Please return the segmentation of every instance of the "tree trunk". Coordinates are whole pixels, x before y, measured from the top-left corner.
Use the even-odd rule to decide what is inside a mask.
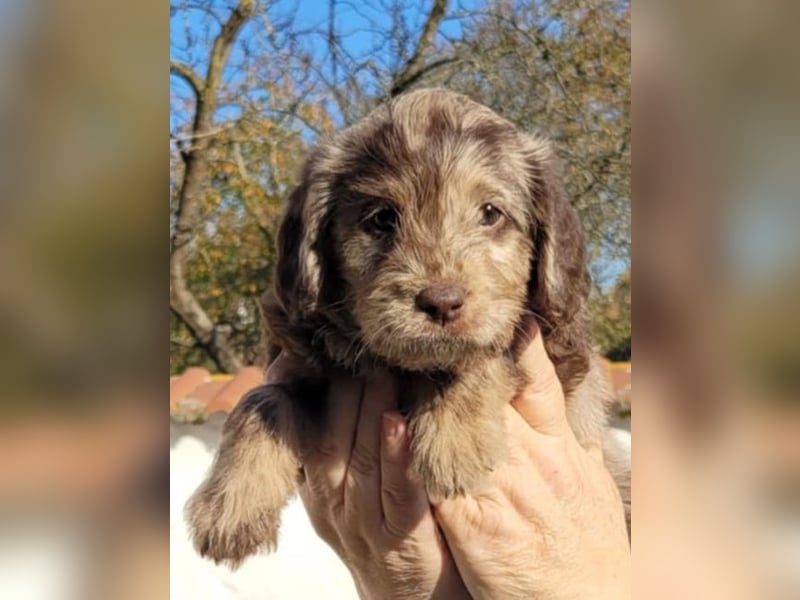
[[[222,372],[236,372],[243,366],[242,358],[231,345],[227,327],[214,323],[188,287],[185,269],[190,253],[191,244],[199,224],[199,210],[203,184],[207,177],[208,152],[212,141],[214,114],[216,110],[218,89],[222,74],[236,36],[246,21],[252,16],[254,9],[254,0],[241,0],[215,39],[211,53],[207,75],[205,81],[187,65],[170,62],[170,72],[183,78],[191,87],[196,97],[195,114],[189,148],[182,152],[185,168],[179,192],[176,219],[171,241],[170,268],[170,309],[185,325]]]

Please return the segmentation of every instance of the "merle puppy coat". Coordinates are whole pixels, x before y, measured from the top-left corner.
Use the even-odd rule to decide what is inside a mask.
[[[337,370],[365,376],[377,368],[390,369],[401,381],[400,409],[407,415],[412,439],[413,467],[432,495],[461,494],[476,488],[506,452],[502,409],[526,382],[516,363],[526,318],[535,318],[566,395],[569,422],[581,444],[604,444],[606,389],[592,353],[586,304],[590,285],[584,257],[584,240],[578,216],[564,195],[555,158],[547,141],[523,133],[486,107],[446,90],[420,90],[385,103],[360,122],[321,142],[308,157],[297,187],[290,195],[279,231],[274,290],[265,298],[263,312],[273,356],[282,349],[306,363],[306,377],[290,384],[262,386],[249,394],[228,417],[219,451],[209,475],[187,505],[187,514],[197,550],[203,555],[235,565],[257,550],[275,547],[281,509],[294,492],[305,454],[313,452],[326,427],[326,379]],[[617,470],[613,455],[608,457],[611,472]]]

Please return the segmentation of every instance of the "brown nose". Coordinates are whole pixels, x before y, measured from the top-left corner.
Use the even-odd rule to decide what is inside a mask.
[[[442,324],[456,320],[460,315],[464,302],[464,289],[460,286],[447,283],[438,283],[430,286],[422,290],[417,296],[415,302],[418,309],[428,314],[430,318]]]

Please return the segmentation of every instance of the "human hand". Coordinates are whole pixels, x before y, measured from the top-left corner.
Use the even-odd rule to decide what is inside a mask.
[[[409,474],[410,457],[408,433],[404,420],[397,411],[397,382],[386,373],[372,379],[333,379],[330,384],[328,398],[329,409],[328,432],[313,456],[306,458],[300,494],[315,530],[337,553],[350,570],[362,598],[382,600],[428,598],[456,599],[469,597],[458,574],[446,545],[440,535],[423,486]],[[293,370],[290,359],[282,355],[269,368],[268,381],[275,384]]]
[[[544,598],[551,599],[572,598],[615,599],[630,597],[630,552],[623,507],[617,487],[604,465],[601,448],[584,449],[577,441],[567,422],[563,390],[544,348],[539,330],[535,328],[530,344],[519,361],[532,383],[514,401],[505,414],[510,453],[508,461],[493,472],[486,487],[470,495],[436,501],[434,510],[465,585],[474,598]]]

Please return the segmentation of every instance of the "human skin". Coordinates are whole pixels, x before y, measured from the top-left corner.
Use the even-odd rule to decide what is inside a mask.
[[[534,324],[531,328],[531,341],[519,360],[531,383],[504,411],[510,456],[490,474],[483,488],[465,496],[444,499],[428,498],[424,488],[410,470],[409,431],[396,409],[398,383],[385,372],[367,380],[340,379],[331,382],[329,395],[333,425],[315,455],[306,459],[300,493],[317,533],[333,547],[351,571],[362,598],[579,598],[614,599],[630,597],[630,553],[623,507],[616,485],[604,465],[600,448],[583,448],[576,440],[566,420],[563,391]],[[284,356],[271,366],[267,381],[278,382],[294,367]]]
[[[331,381],[328,400],[332,410],[330,430],[314,455],[306,458],[302,482],[299,491],[315,530],[337,553],[350,570],[360,596],[366,599],[400,599],[435,598],[448,599],[469,598],[446,544],[438,529],[423,486],[411,475],[406,422],[398,413],[390,410],[397,407],[397,381],[383,372],[370,380],[336,379]],[[282,355],[269,369],[268,383],[279,382],[297,367]]]
[[[616,599],[630,597],[630,549],[623,505],[616,484],[604,465],[600,447],[583,448],[577,441],[567,421],[563,392],[553,366],[546,354],[538,331],[534,331],[532,340],[520,360],[531,384],[517,396],[505,412],[509,442],[509,457],[491,476],[485,488],[473,494],[433,502],[435,518],[443,531],[461,576],[473,598],[573,598]]]

